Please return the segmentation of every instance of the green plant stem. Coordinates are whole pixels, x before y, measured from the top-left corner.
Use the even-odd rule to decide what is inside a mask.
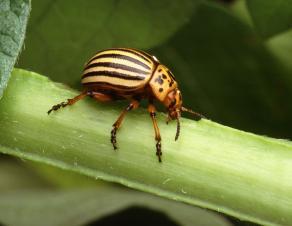
[[[176,123],[165,124],[165,114],[158,114],[158,121],[162,136],[163,163],[159,163],[155,154],[154,132],[150,118],[145,109],[139,109],[129,113],[117,135],[118,150],[114,151],[110,142],[110,134],[111,126],[118,116],[123,107],[116,103],[110,103],[102,104],[88,98],[77,103],[73,106],[64,108],[48,116],[46,112],[54,105],[74,96],[77,92],[56,84],[37,74],[18,69],[14,71],[11,80],[3,98],[0,102],[0,151],[9,154],[23,158],[53,165],[64,169],[71,170],[96,178],[120,183],[124,185],[172,199],[215,210],[243,219],[267,225],[292,225],[292,144],[288,141],[269,138],[240,131],[206,120],[197,121],[181,118],[181,135],[178,141],[174,141]]]

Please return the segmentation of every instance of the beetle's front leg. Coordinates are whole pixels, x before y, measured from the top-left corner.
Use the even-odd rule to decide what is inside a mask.
[[[117,131],[121,125],[122,122],[127,112],[131,111],[130,110],[138,108],[139,104],[139,101],[135,100],[132,100],[128,106],[124,109],[116,121],[113,125],[113,129],[111,131],[111,142],[115,150],[117,149],[117,145],[116,136]]]
[[[161,147],[161,138],[159,129],[157,124],[156,117],[156,109],[154,105],[150,102],[148,106],[148,110],[150,114],[151,120],[152,118],[153,125],[155,132],[156,148],[156,154],[160,163],[162,161],[161,158],[162,154]]]

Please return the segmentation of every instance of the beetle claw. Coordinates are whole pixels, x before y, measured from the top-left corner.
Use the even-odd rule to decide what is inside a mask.
[[[50,114],[52,111],[56,111],[62,107],[64,107],[68,105],[68,102],[60,102],[62,103],[52,106],[52,108],[46,113]]]

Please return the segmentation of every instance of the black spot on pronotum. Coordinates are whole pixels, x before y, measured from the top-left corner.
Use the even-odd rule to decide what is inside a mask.
[[[159,92],[163,92],[163,88],[159,88]]]
[[[162,70],[163,69],[159,69],[158,72],[161,72]]]
[[[168,77],[164,74],[162,74],[162,78],[165,79]]]
[[[155,82],[160,83],[158,84],[162,85],[164,81],[163,80],[159,74],[159,77],[155,79]]]
[[[174,82],[172,79],[170,83],[169,82],[169,87],[173,87],[172,86]]]

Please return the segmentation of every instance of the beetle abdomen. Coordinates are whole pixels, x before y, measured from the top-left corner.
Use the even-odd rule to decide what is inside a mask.
[[[147,84],[150,79],[153,72],[157,64],[154,58],[147,54],[134,49],[122,48],[115,49],[111,49],[99,52],[93,57],[89,61],[85,66],[82,78],[82,84],[86,86],[90,86],[106,88],[116,90],[136,90],[143,87]]]

